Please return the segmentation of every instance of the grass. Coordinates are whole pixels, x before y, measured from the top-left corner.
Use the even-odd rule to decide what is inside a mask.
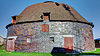
[[[3,50],[2,46],[0,46],[0,56],[52,56],[51,53],[39,53],[37,52],[31,53],[19,52],[7,52],[4,48]]]
[[[100,53],[100,48],[96,48],[96,51],[86,52],[87,53]]]
[[[0,56],[53,56],[49,53],[31,53],[19,52],[7,52],[4,50],[0,50]]]
[[[96,55],[100,55],[100,48],[96,48],[96,51],[87,52],[81,53],[79,54],[89,54]]]
[[[38,52],[31,53],[19,52],[7,52],[3,49],[1,50],[0,51],[0,56],[53,56],[49,53],[36,53]]]
[[[6,52],[6,50],[1,48],[3,47],[1,45],[0,47],[0,56],[69,56],[76,55],[74,56],[83,55],[100,55],[100,49],[98,48],[97,47],[96,51],[87,52],[74,54],[62,53],[52,53],[54,54],[48,53],[40,53],[36,52],[32,53],[18,52]]]

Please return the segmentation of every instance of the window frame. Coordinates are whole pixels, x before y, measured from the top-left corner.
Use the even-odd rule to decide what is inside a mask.
[[[27,38],[27,43],[31,43],[32,39],[31,41],[31,38]]]

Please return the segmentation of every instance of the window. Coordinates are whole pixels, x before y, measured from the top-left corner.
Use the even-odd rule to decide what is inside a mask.
[[[100,44],[100,41],[99,42]]]
[[[10,38],[7,40],[13,40],[15,38]]]
[[[54,37],[50,37],[50,42],[53,43],[54,41]]]
[[[42,27],[42,32],[49,32],[49,24],[43,24]]]
[[[27,43],[30,43],[31,42],[31,38],[27,38]]]

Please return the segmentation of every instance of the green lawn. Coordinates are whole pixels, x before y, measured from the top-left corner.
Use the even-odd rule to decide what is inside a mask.
[[[83,53],[72,54],[62,53],[52,53],[54,54],[48,53],[38,53],[34,52],[36,53],[31,53],[19,52],[6,52],[3,48],[2,50],[2,46],[0,46],[0,56],[65,56],[69,55],[67,56],[76,55],[74,56],[81,55],[100,55],[100,49],[96,49],[96,51],[87,52]]]
[[[1,50],[0,51],[0,56],[53,56],[49,53],[31,53],[19,52],[7,52],[3,49]]]
[[[81,53],[84,54],[93,54],[100,55],[100,48],[96,48],[96,51],[87,52]]]
[[[7,52],[3,50],[0,50],[0,56],[53,56],[49,53],[30,53],[18,52]]]
[[[97,48],[96,51],[86,52],[87,53],[100,53],[100,48]]]

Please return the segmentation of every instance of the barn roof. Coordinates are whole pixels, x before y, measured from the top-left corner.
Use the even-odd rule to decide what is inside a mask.
[[[32,5],[26,8],[25,9],[19,16],[17,19],[17,22],[32,21],[37,20],[41,20],[41,15],[42,17],[43,13],[50,12],[50,16],[51,14],[50,19],[51,20],[71,20],[76,21],[89,22],[87,20],[82,17],[79,13],[70,6],[66,4],[53,2],[48,1],[50,2],[46,2]]]
[[[88,24],[92,26],[93,27],[94,27],[93,23],[89,22],[85,19],[74,9],[70,6],[66,4],[54,2],[48,1],[47,2],[35,4],[27,7],[27,9],[26,7],[24,11],[23,9],[23,11],[20,15],[16,16],[16,24],[27,23],[33,22],[36,21],[43,21],[43,19],[41,19],[41,16],[43,16],[43,13],[50,13],[50,21],[67,21],[76,22]],[[13,23],[9,24],[5,27],[7,28],[12,25],[14,24],[11,24]]]

